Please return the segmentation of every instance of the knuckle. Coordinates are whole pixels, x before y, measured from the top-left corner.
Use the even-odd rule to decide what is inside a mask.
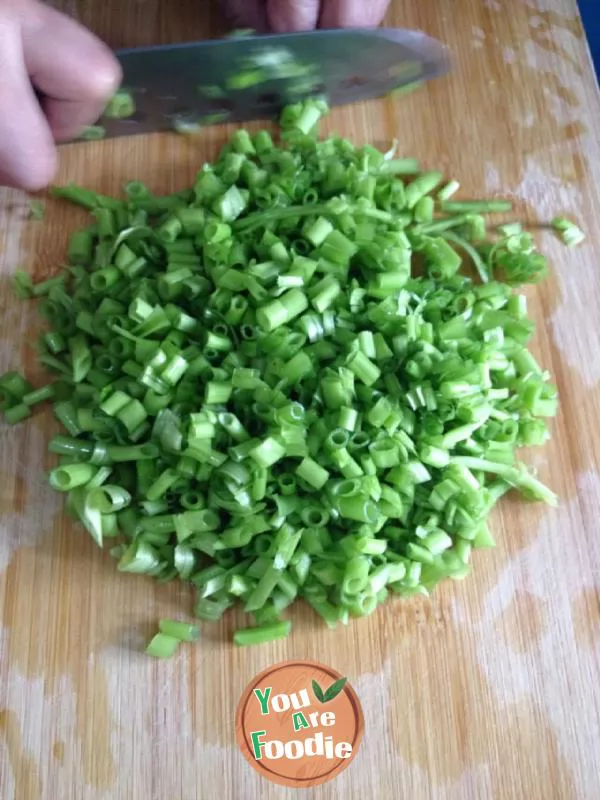
[[[94,69],[90,71],[90,92],[96,100],[102,101],[109,97],[114,93],[121,83],[122,75],[121,67],[116,59],[106,50],[99,59]]]

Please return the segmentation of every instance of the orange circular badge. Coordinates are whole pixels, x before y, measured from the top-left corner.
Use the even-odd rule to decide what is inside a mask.
[[[307,660],[284,661],[265,670],[250,682],[239,703],[236,718],[236,737],[243,754],[254,769],[272,782],[289,787],[304,788],[322,784],[332,779],[348,766],[357,753],[364,731],[364,720],[360,701],[345,677],[332,668]]]

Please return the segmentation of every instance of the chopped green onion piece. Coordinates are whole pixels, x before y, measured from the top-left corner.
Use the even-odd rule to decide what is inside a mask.
[[[69,491],[74,488],[86,485],[93,477],[97,469],[90,464],[70,464],[55,468],[49,473],[49,480],[52,487],[58,491]]]
[[[585,234],[576,224],[563,217],[555,217],[551,223],[552,228],[557,232],[564,244],[570,247],[574,247],[582,243],[585,239]]]
[[[24,403],[17,403],[4,409],[4,420],[9,424],[16,424],[22,421],[31,415],[31,411],[30,406],[23,402]]]
[[[255,645],[286,638],[290,633],[292,625],[291,621],[286,620],[263,625],[262,627],[239,629],[234,633],[233,639],[236,645],[241,646],[248,646]]]
[[[106,134],[106,130],[103,126],[96,125],[92,126],[88,126],[80,133],[79,138],[83,140],[99,140],[105,138]]]
[[[507,212],[512,210],[512,205],[511,201],[493,200],[488,201],[449,201],[443,202],[442,207],[443,211],[450,213],[500,213]]]
[[[451,180],[443,187],[437,193],[437,200],[443,203],[447,201],[460,189],[460,183],[455,180]]]
[[[152,639],[145,650],[146,654],[156,658],[167,659],[173,657],[180,643],[180,639],[164,633],[158,633]]]
[[[200,635],[199,627],[195,625],[168,619],[161,619],[159,622],[159,629],[161,633],[175,638],[181,641],[190,642],[196,641]]]
[[[104,114],[107,118],[121,119],[131,117],[136,111],[135,101],[131,93],[123,89],[119,89],[109,101],[105,109]]]
[[[29,204],[29,218],[33,220],[39,221],[44,219],[45,213],[45,205],[44,201],[32,199]]]

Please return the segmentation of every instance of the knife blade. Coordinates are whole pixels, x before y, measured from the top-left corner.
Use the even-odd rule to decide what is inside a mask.
[[[232,121],[241,122],[275,117],[285,105],[313,96],[323,96],[333,106],[375,98],[444,74],[449,68],[448,51],[442,44],[420,32],[397,29],[349,29],[278,35],[233,37],[221,40],[129,49],[116,52],[123,70],[123,85],[134,100],[134,112],[126,118],[109,118],[105,115],[98,122],[107,137],[123,136],[175,129],[181,132],[192,132],[206,125]]]

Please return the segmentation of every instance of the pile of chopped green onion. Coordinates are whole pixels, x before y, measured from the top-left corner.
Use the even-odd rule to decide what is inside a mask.
[[[513,487],[529,498],[555,504],[556,498],[514,455],[518,447],[544,444],[549,434],[544,419],[557,413],[557,391],[526,346],[534,331],[523,297],[510,286],[536,280],[546,273],[546,261],[518,222],[488,233],[485,212],[511,210],[505,201],[453,202],[458,186],[414,162],[336,137],[320,141],[314,132],[326,105],[310,101],[285,109],[279,146],[267,131],[238,130],[213,164],[203,166],[191,190],[156,197],[140,182],[129,183],[121,200],[71,185],[53,192],[90,210],[93,223],[71,236],[66,272],[34,286],[24,272],[14,278],[19,295],[37,297],[50,329],[42,338],[39,360],[57,376],[55,382],[36,390],[15,371],[0,378],[1,406],[9,424],[28,417],[34,404],[49,399],[65,431],[49,442],[61,463],[49,473],[52,487],[67,494],[67,507],[101,547],[108,544],[120,571],[191,582],[197,589],[196,617],[216,621],[239,600],[256,626],[235,633],[239,645],[287,635],[291,624],[280,615],[298,598],[304,598],[330,627],[371,613],[390,596],[426,595],[444,578],[462,579],[469,573],[473,549],[494,546],[487,519],[496,502]]]

